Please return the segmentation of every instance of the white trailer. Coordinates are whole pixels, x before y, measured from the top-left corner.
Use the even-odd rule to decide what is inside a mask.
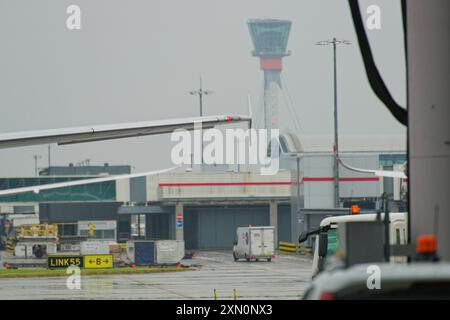
[[[233,249],[233,255],[235,262],[239,259],[246,259],[247,261],[254,260],[265,259],[270,262],[274,255],[275,246],[274,239],[274,227],[238,227],[236,233],[236,238]]]

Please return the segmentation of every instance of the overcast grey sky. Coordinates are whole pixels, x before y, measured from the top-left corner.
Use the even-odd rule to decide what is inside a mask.
[[[352,41],[353,45],[340,47],[338,53],[340,132],[344,134],[405,134],[405,128],[398,124],[372,92],[367,81],[346,0],[129,0],[42,0],[38,1],[0,0],[0,133],[40,129],[182,117],[198,114],[198,100],[186,92],[198,88],[198,77],[202,74],[205,87],[215,92],[206,98],[206,114],[247,113],[247,94],[251,95],[256,109],[262,92],[262,73],[257,59],[251,56],[252,46],[246,23],[248,18],[272,18],[289,19],[293,22],[288,47],[293,55],[284,59],[284,76],[297,111],[304,135],[332,135],[332,47],[314,46],[315,41],[335,37]],[[52,147],[52,163],[61,165],[90,158],[92,164],[131,164],[134,172],[170,166],[170,136],[165,135],[74,145]],[[405,106],[405,70],[401,20],[400,1],[360,0],[362,11],[372,4],[381,6],[382,29],[368,32],[375,57],[384,79],[397,102]],[[39,167],[47,164],[47,145],[0,150],[0,176],[32,176],[34,172],[33,154],[42,154]],[[81,6],[82,30],[71,31],[66,28],[66,9],[71,3]],[[295,128],[285,107],[279,111],[282,128]]]

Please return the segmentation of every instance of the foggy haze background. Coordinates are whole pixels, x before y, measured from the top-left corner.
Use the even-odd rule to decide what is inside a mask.
[[[331,151],[333,131],[333,73],[332,47],[315,46],[316,41],[335,38],[351,40],[352,46],[338,46],[338,97],[340,134],[392,134],[405,135],[406,131],[391,115],[373,93],[368,83],[357,43],[349,8],[346,0],[245,0],[153,0],[149,1],[89,0],[66,0],[16,1],[0,0],[0,133],[42,129],[172,118],[199,115],[198,97],[189,95],[188,91],[197,89],[200,73],[205,88],[214,91],[213,95],[204,97],[204,112],[208,115],[233,113],[247,114],[247,94],[252,96],[254,114],[261,105],[263,75],[257,58],[250,56],[253,49],[246,21],[251,18],[275,18],[293,20],[288,46],[292,56],[284,58],[284,76],[302,127],[300,135],[329,135]],[[172,143],[169,135],[162,135],[65,146],[52,145],[52,165],[65,165],[91,158],[91,164],[130,164],[135,172],[169,167]],[[405,68],[400,1],[361,0],[360,5],[365,19],[365,8],[374,3],[381,7],[382,29],[368,32],[376,62],[389,89],[398,103],[405,107],[406,95]],[[34,154],[40,154],[39,167],[47,166],[47,145],[0,150],[0,176],[34,176]],[[66,27],[66,8],[72,4],[81,6],[81,30],[70,31]],[[280,127],[295,129],[290,114],[280,105]]]

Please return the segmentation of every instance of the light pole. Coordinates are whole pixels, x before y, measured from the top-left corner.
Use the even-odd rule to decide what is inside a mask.
[[[51,162],[51,146],[49,143],[48,148],[48,166],[50,172]]]
[[[338,155],[339,146],[338,141],[338,124],[337,101],[337,71],[336,52],[336,48],[337,44],[343,44],[347,45],[352,44],[347,40],[337,40],[335,37],[331,40],[326,40],[317,42],[316,45],[328,45],[333,44],[334,73],[334,150],[335,154],[334,161],[334,192],[335,206],[336,208],[340,207],[339,196],[339,164],[338,159],[336,155]]]
[[[38,167],[37,163],[38,159],[40,159],[43,157],[40,155],[35,154],[33,155],[35,167],[35,176],[38,176]]]
[[[209,95],[213,93],[212,91],[208,90],[203,90],[202,85],[202,78],[200,75],[200,86],[198,90],[190,91],[189,94],[193,95],[197,95],[199,96],[199,100],[200,116],[201,118],[203,115],[203,95]],[[201,150],[201,165],[203,165],[203,135],[202,133]]]

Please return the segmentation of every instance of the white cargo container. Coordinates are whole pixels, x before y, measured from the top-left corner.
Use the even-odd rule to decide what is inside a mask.
[[[80,252],[82,255],[86,255],[93,254],[91,255],[100,254],[109,254],[109,245],[113,243],[114,242],[108,241],[82,241],[84,242],[80,242]]]
[[[236,233],[236,240],[233,249],[233,255],[235,262],[239,259],[246,259],[247,261],[254,260],[265,259],[270,262],[274,255],[275,246],[274,239],[274,227],[238,227]]]
[[[32,245],[24,244],[17,244],[14,248],[14,256],[21,258],[29,258],[33,257],[33,249]]]
[[[127,242],[127,255],[129,260],[137,265],[150,265],[173,264],[177,264],[184,258],[185,252],[185,245],[183,240],[132,240]]]
[[[159,240],[155,241],[156,253],[156,264],[175,264],[180,262],[183,258],[185,254],[185,244],[183,240]]]
[[[52,242],[47,242],[43,241],[39,242],[27,242],[21,241],[16,244],[14,248],[14,256],[20,258],[41,258],[47,254],[56,254],[57,250],[56,243]]]

